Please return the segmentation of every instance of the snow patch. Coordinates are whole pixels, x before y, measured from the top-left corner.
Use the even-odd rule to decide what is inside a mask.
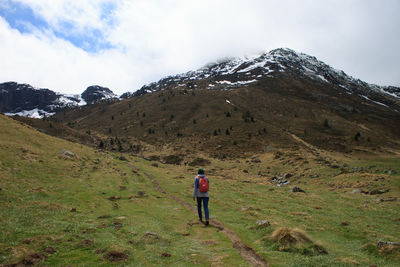
[[[361,97],[376,104],[389,108],[391,108],[385,104],[382,103],[377,101],[372,100],[366,96],[364,95],[360,95]]]
[[[39,119],[45,117],[43,116],[49,117],[55,114],[55,113],[46,112],[46,111],[35,108],[35,109],[24,111],[23,111],[16,113],[5,113],[5,115],[10,116],[15,116],[15,115],[32,118],[36,118]]]

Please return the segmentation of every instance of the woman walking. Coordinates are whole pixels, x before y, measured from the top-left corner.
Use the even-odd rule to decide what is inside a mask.
[[[194,201],[196,197],[197,199],[197,204],[199,220],[203,223],[202,216],[202,201],[203,203],[204,211],[206,220],[205,225],[209,225],[209,211],[208,207],[209,197],[209,181],[207,177],[205,176],[204,172],[205,171],[201,168],[198,169],[198,174],[195,178],[193,188],[193,199]]]

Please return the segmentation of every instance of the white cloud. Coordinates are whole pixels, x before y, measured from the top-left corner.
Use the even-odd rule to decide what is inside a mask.
[[[244,1],[238,0],[205,0],[201,1],[181,0],[154,1],[90,0],[71,1],[61,0],[17,0],[32,7],[35,12],[45,19],[51,27],[45,32],[38,30],[29,35],[13,30],[4,20],[0,19],[0,81],[13,80],[68,93],[81,93],[88,85],[97,84],[106,86],[118,93],[139,89],[143,84],[154,81],[162,77],[198,68],[211,61],[228,56],[240,56],[282,47],[287,47],[315,56],[336,68],[342,69],[350,75],[373,83],[400,85],[400,70],[397,65],[400,59],[399,20],[396,12],[400,9],[400,3],[395,0],[314,1],[310,0],[300,1],[289,0],[273,1],[251,0]],[[66,34],[94,34],[90,29],[99,29],[105,42],[111,43],[113,48],[95,53],[89,53],[56,36],[54,32],[65,29],[65,21],[72,25]],[[104,16],[107,5],[113,7],[111,16]]]

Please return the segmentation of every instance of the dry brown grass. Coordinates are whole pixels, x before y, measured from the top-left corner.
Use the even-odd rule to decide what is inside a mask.
[[[273,232],[272,235],[273,240],[283,245],[300,244],[312,243],[312,241],[311,240],[303,230],[296,228],[292,229],[288,228],[280,227]]]
[[[280,227],[273,232],[271,238],[276,242],[278,251],[281,251],[298,253],[306,255],[311,255],[328,254],[325,248],[319,245],[314,243],[311,239],[303,230],[296,228],[292,229],[290,228]]]

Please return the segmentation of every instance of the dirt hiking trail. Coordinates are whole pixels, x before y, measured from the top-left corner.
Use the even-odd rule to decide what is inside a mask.
[[[253,266],[260,267],[264,267],[269,266],[267,262],[250,247],[241,241],[234,231],[228,228],[222,223],[215,219],[210,219],[210,225],[215,227],[228,237],[231,241],[233,246],[247,262]],[[191,205],[186,202],[181,198],[170,194],[163,189],[161,187],[156,179],[151,175],[145,172],[145,174],[152,182],[156,190],[164,194],[173,199],[183,206],[197,215],[197,210]]]

